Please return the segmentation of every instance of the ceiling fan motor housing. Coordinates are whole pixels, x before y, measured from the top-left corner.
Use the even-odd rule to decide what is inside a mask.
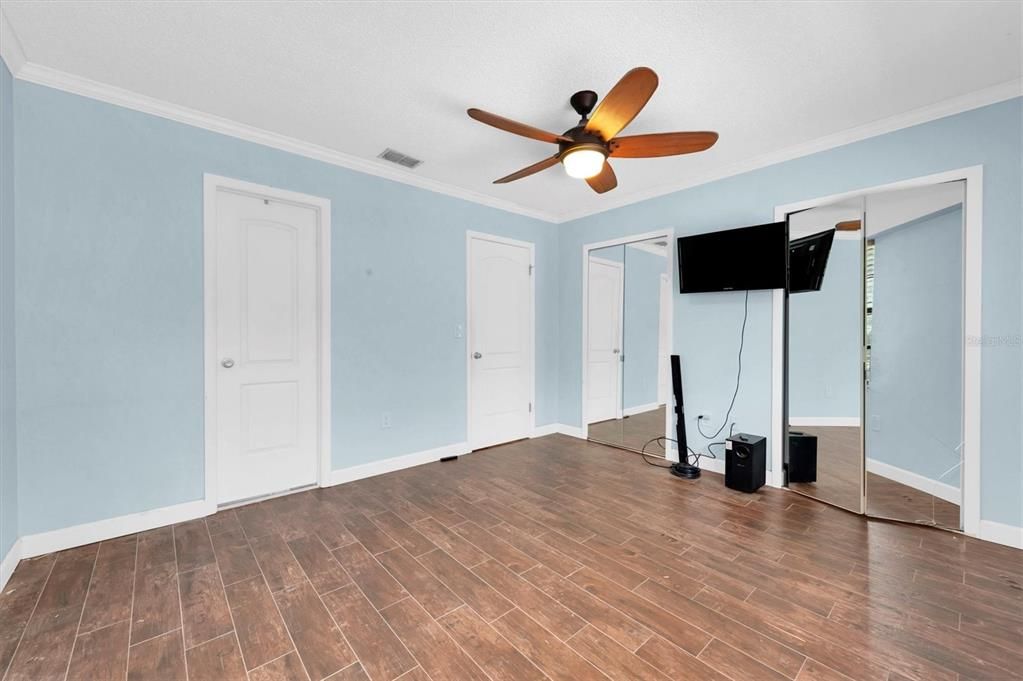
[[[586,131],[584,126],[581,125],[565,131],[564,136],[572,139],[572,142],[559,142],[559,155],[564,155],[567,151],[584,148],[593,148],[599,150],[606,156],[609,152],[608,146],[599,135]]]

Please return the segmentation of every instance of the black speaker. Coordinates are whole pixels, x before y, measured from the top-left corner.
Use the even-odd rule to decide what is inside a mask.
[[[688,452],[682,384],[681,362],[679,355],[671,355],[670,359],[672,375],[672,383],[675,400],[676,428],[676,437],[679,456],[679,462],[674,464],[670,468],[670,472],[676,476],[688,479],[700,478],[701,471],[698,466],[688,462]]]
[[[789,431],[789,451],[788,478],[789,482],[797,482],[808,483],[816,481],[817,463],[817,437],[803,432]]]
[[[761,436],[739,433],[728,438],[725,443],[725,483],[728,488],[749,493],[754,492],[766,483],[766,438]]]

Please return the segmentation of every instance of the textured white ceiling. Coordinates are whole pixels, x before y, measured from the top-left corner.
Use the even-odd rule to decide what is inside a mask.
[[[33,2],[4,0],[3,7],[28,61],[371,160],[387,146],[426,161],[414,174],[510,202],[556,218],[596,211],[661,189],[691,183],[758,157],[1021,77],[1020,2],[877,2],[647,3],[227,2]],[[722,134],[718,145],[705,154],[662,159],[617,159],[618,189],[600,197],[558,167],[509,185],[491,185],[492,180],[549,155],[555,147],[508,134],[468,119],[464,109],[475,106],[559,133],[576,123],[567,98],[576,90],[593,89],[602,95],[628,68],[650,65],[660,76],[660,88],[627,133],[711,129]]]

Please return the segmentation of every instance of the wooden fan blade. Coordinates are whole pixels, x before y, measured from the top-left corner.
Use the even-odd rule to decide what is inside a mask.
[[[553,156],[494,181],[493,184],[499,184],[508,183],[528,176],[546,169],[557,164],[559,160],[559,156]]]
[[[475,108],[469,108],[466,113],[472,118],[486,124],[511,133],[549,143],[572,142],[570,138],[549,132]]]
[[[614,138],[609,145],[611,156],[631,158],[638,158],[659,157],[685,154],[703,151],[713,146],[718,139],[718,133],[709,131],[699,132],[681,132],[649,134],[619,137]]]
[[[605,161],[601,172],[595,176],[586,180],[590,187],[596,192],[600,194],[604,193],[613,189],[617,186],[617,178],[610,164]]]
[[[851,220],[849,221],[838,222],[835,226],[836,231],[857,231],[861,229],[861,220]]]
[[[593,112],[585,127],[586,132],[600,135],[604,141],[609,141],[630,123],[645,105],[657,88],[658,78],[654,71],[646,67],[639,67],[631,70],[611,89]]]

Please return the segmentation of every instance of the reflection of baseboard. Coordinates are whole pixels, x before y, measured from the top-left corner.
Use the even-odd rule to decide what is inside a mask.
[[[16,568],[21,557],[21,540],[19,537],[10,548],[6,555],[0,563],[0,592],[4,589],[10,577]]]
[[[664,405],[657,403],[650,403],[648,404],[640,405],[623,409],[623,416],[630,416],[641,413],[652,411]]]
[[[987,520],[980,520],[979,537],[984,540],[1012,547],[1019,549],[1023,549],[1023,527],[1014,526]]]
[[[894,466],[876,459],[866,458],[866,471],[932,495],[953,504],[959,505],[961,498],[960,490],[952,485],[931,479],[911,471]]]
[[[805,417],[789,416],[789,422],[790,426],[811,426],[825,427],[829,426],[834,427],[856,427],[860,425],[860,420],[858,416],[848,417],[817,417],[809,416]]]

